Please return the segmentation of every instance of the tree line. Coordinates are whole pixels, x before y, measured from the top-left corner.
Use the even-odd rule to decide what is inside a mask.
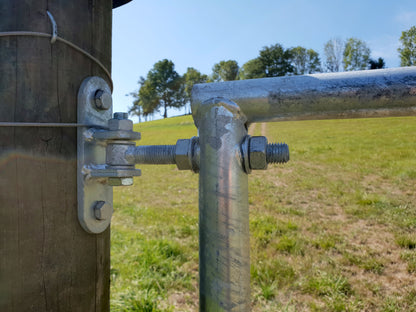
[[[295,75],[300,75],[327,72],[351,71],[369,69],[378,69],[386,67],[383,58],[374,59],[370,57],[371,51],[366,42],[356,38],[349,38],[345,41],[339,38],[332,38],[324,45],[324,62],[322,62],[318,53],[312,49],[307,49],[301,46],[286,49],[279,43],[269,46],[263,47],[256,58],[250,60],[240,67],[236,60],[224,60],[214,64],[211,75],[204,74],[192,67],[188,67],[186,73],[181,76],[175,70],[174,64],[171,60],[165,59],[155,63],[152,69],[148,72],[146,77],[140,77],[138,91],[131,93],[134,98],[133,104],[129,111],[130,114],[139,116],[139,122],[142,116],[146,119],[156,112],[163,110],[163,118],[167,117],[168,108],[179,108],[189,105],[193,84],[215,82]],[[402,66],[411,66],[416,65],[416,27],[412,26],[409,30],[403,31],[400,39],[401,45],[398,50]]]

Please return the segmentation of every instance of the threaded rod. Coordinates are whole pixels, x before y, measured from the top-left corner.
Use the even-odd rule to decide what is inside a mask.
[[[289,148],[287,144],[283,143],[269,143],[271,144],[267,144],[266,153],[266,159],[267,163],[285,163],[289,161]]]
[[[128,151],[126,156],[134,157],[134,163],[139,164],[176,164],[175,159],[175,145],[152,145],[148,146],[138,146]]]

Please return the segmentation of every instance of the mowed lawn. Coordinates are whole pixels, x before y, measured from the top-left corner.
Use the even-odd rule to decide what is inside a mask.
[[[397,118],[283,122],[251,125],[250,132],[254,135],[266,135],[270,141],[289,143],[291,161],[283,165],[270,165],[268,171],[253,171],[249,176],[252,311],[416,311],[416,117]],[[133,187],[115,188],[112,230],[111,301],[112,311],[198,311],[198,174],[177,170],[175,165],[141,166],[142,176],[136,179]],[[134,129],[142,133],[140,144],[175,144],[176,140],[196,135],[197,131],[190,116],[137,124]]]

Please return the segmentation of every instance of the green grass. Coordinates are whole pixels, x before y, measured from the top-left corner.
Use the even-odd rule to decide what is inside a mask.
[[[270,165],[267,171],[254,171],[249,178],[252,311],[416,311],[416,117],[398,118],[310,121],[270,123],[265,127],[258,123],[253,134],[260,135],[265,131],[269,141],[285,141],[290,147],[292,161],[283,165]],[[134,186],[114,189],[114,213],[112,225],[111,311],[198,311],[198,174],[177,170],[175,166],[143,166],[142,177],[136,178]],[[140,144],[175,144],[176,140],[198,135],[192,119],[188,116],[172,118],[135,125],[135,130],[142,133]]]

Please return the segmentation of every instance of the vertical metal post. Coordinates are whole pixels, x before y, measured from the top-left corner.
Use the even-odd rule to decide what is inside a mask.
[[[242,165],[241,143],[247,134],[246,119],[236,104],[227,100],[218,98],[205,102],[198,110],[198,116],[194,116],[199,131],[200,147],[199,209],[200,253],[200,311],[249,311],[250,301],[250,271],[249,248],[248,176],[244,171]]]

